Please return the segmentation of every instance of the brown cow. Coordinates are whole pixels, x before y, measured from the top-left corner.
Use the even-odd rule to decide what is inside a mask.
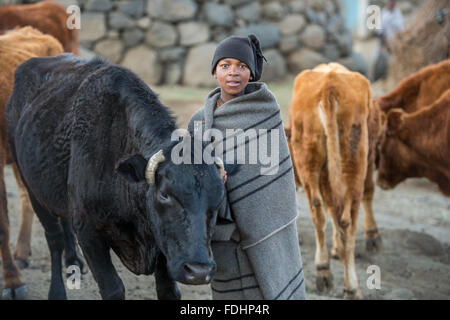
[[[425,177],[438,185],[441,192],[446,196],[450,196],[450,88],[435,102],[412,113],[406,113],[400,109],[392,109],[387,116],[387,128],[381,140],[381,147],[379,168],[377,180],[378,185],[384,189],[392,189],[399,183],[410,177]]]
[[[6,189],[4,179],[4,164],[11,163],[19,189],[22,208],[21,226],[15,253],[16,259],[27,265],[27,260],[31,253],[30,242],[33,213],[26,190],[21,179],[16,165],[11,162],[12,158],[7,144],[5,120],[5,108],[7,100],[13,90],[14,78],[14,72],[17,66],[23,62],[33,57],[40,56],[54,55],[62,53],[63,49],[60,43],[53,36],[45,35],[30,27],[25,27],[8,33],[0,37],[0,248],[2,257],[3,267],[4,290],[3,294],[5,298],[23,298],[26,291],[23,283],[20,278],[20,273],[11,255],[9,244],[9,233],[7,209]]]
[[[62,53],[62,47],[58,40],[51,36],[43,34],[42,32],[29,26],[7,32],[5,37],[0,35],[2,48],[9,49],[25,51],[32,54],[34,56],[53,56]]]
[[[362,199],[365,213],[364,226],[366,234],[376,246],[380,245],[376,224],[371,207],[374,189],[373,176],[375,147],[380,125],[379,114],[373,104],[369,81],[360,74],[353,72],[336,63],[321,65],[312,70],[303,71],[295,80],[292,102],[290,108],[290,123],[286,129],[289,139],[291,154],[298,178],[306,192],[316,233],[316,286],[319,291],[332,286],[332,276],[330,270],[330,261],[325,239],[326,211],[331,215],[333,226],[333,247],[332,254],[337,254],[345,265],[344,290],[346,298],[363,298],[358,283],[354,261],[354,252],[358,212]]]
[[[63,45],[64,51],[73,53],[79,55],[78,30],[74,29],[69,29],[66,24],[69,16],[63,6],[57,3],[53,3],[49,1],[44,1],[35,4],[17,5],[7,5],[3,7],[0,7],[0,34],[1,34],[16,27],[31,26],[46,34],[52,35],[54,37]]]
[[[396,88],[387,94],[378,98],[377,101],[382,111],[386,113],[393,108],[399,108],[409,113],[416,111],[421,107],[429,105],[436,101],[441,96],[443,92],[450,88],[450,58],[441,62],[424,68],[406,78],[400,82]]]

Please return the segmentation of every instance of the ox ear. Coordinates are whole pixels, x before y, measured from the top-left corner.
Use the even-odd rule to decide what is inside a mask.
[[[402,125],[404,113],[403,110],[399,109],[394,109],[390,110],[387,116],[387,132],[388,134],[392,134],[396,132],[400,127]]]
[[[140,154],[135,155],[127,156],[123,158],[117,163],[116,167],[116,171],[124,178],[128,181],[135,183],[145,181],[145,172],[147,164],[147,160]]]

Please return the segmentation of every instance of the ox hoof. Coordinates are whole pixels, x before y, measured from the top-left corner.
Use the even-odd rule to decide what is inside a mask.
[[[320,292],[331,290],[333,287],[333,277],[330,270],[329,265],[325,265],[323,266],[316,266],[316,289]]]
[[[333,287],[333,278],[331,274],[329,276],[325,277],[320,277],[316,276],[316,289],[320,292],[331,290]]]
[[[331,257],[334,259],[339,260],[339,255],[337,247],[333,247],[331,250]]]
[[[15,257],[15,261],[17,265],[20,269],[25,269],[29,267],[29,260],[27,259],[22,258],[18,257]]]
[[[27,288],[25,284],[15,288],[7,288],[3,289],[2,294],[2,300],[22,300],[26,299],[27,295]]]
[[[125,290],[122,286],[121,288],[117,288],[117,289],[110,292],[104,293],[106,294],[101,296],[105,300],[125,300]]]
[[[74,257],[66,258],[65,265],[66,263],[66,267],[68,267],[71,265],[75,265],[79,267],[82,275],[87,274],[88,270],[86,267],[84,262],[82,258],[77,255],[78,256]],[[71,276],[69,275],[71,274],[67,274],[67,277]]]
[[[375,253],[381,251],[382,247],[382,241],[380,236],[378,234],[376,237],[372,238],[366,238],[366,251],[371,253]]]
[[[358,289],[348,290],[344,289],[344,299],[353,300],[361,300],[364,298],[359,288]]]
[[[176,283],[174,283],[174,285],[170,288],[165,289],[167,290],[160,290],[163,292],[157,292],[157,296],[158,300],[180,300],[181,298],[181,293]]]

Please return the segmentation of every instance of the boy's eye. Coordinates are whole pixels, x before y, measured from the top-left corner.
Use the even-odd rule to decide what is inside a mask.
[[[223,68],[227,68],[228,66],[228,64],[222,64],[221,67]]]
[[[245,65],[240,65],[241,70],[242,69],[246,69],[248,67]]]

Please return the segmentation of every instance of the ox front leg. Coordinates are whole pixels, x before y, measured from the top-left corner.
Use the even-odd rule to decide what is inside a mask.
[[[34,197],[30,193],[30,199],[34,210],[45,231],[45,235],[51,256],[51,282],[48,297],[49,300],[66,300],[67,297],[62,274],[62,254],[64,247],[64,235],[58,217],[50,212],[36,201]]]
[[[27,191],[23,183],[19,172],[16,164],[14,163],[12,166],[15,177],[18,187],[20,197],[21,205],[21,221],[20,226],[19,233],[16,246],[14,253],[14,257],[19,268],[23,269],[29,267],[29,258],[31,255],[31,237],[34,214]]]
[[[98,285],[103,300],[125,300],[125,288],[122,281],[118,275],[116,270],[111,260],[110,249],[105,240],[93,230],[84,229],[81,231],[77,229],[77,236],[85,258],[92,273]],[[74,225],[78,225],[76,221]]]
[[[177,300],[181,299],[181,294],[176,283],[170,276],[167,269],[167,264],[165,256],[161,252],[158,256],[156,266],[155,275],[157,296],[159,300]]]
[[[61,224],[64,231],[64,239],[65,247],[64,251],[65,257],[65,263],[66,267],[73,265],[75,265],[79,267],[82,274],[86,274],[87,272],[84,262],[77,250],[76,240],[71,223],[70,219],[61,219]]]
[[[381,237],[379,234],[372,207],[372,203],[374,195],[375,187],[373,179],[373,174],[374,164],[369,164],[365,181],[364,192],[362,201],[364,213],[364,235],[366,243],[366,250],[369,252],[377,252],[381,250],[382,246],[382,242]]]

